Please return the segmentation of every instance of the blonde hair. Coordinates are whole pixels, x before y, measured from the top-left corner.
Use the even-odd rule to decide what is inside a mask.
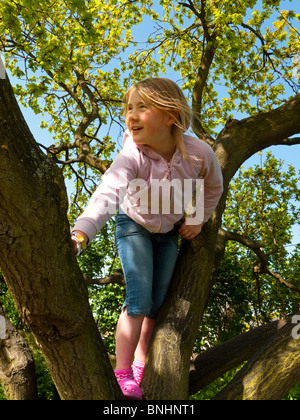
[[[125,117],[128,110],[127,105],[130,95],[135,88],[140,96],[144,99],[146,103],[150,103],[154,107],[171,114],[175,119],[172,129],[172,134],[175,143],[184,158],[187,158],[187,155],[183,139],[183,133],[189,129],[191,121],[191,109],[182,91],[176,83],[169,79],[165,78],[149,78],[135,84],[128,90],[125,96]]]

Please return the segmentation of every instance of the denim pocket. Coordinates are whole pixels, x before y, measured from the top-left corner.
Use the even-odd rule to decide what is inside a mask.
[[[140,225],[132,220],[130,217],[125,214],[118,214],[116,217],[116,223],[115,230],[116,238],[138,234],[144,230],[144,228]]]

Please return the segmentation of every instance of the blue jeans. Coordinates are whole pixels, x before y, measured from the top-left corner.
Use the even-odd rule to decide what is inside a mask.
[[[127,307],[127,315],[132,316],[143,315],[153,319],[157,318],[158,313],[165,298],[173,273],[177,257],[178,243],[178,233],[176,228],[167,233],[152,233],[147,230],[123,213],[118,213],[116,217],[115,238],[116,245],[121,262],[126,282],[126,297],[123,308]]]

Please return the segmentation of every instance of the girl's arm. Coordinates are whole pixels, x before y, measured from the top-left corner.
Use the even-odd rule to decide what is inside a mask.
[[[72,230],[72,234],[79,232],[83,238],[87,240],[87,244],[91,243],[93,239],[108,221],[116,212],[119,206],[122,202],[123,197],[127,190],[128,183],[136,177],[137,169],[137,164],[136,159],[130,152],[123,150],[116,158],[104,175],[102,181],[92,196],[86,209],[78,219]],[[74,237],[72,241],[77,241]]]
[[[204,182],[204,222],[206,223],[209,219],[216,208],[223,193],[223,177],[221,169],[218,161],[216,156],[214,152],[210,146],[208,146],[209,150],[206,157],[206,169],[203,176]]]
[[[186,220],[178,230],[180,235],[185,239],[191,239],[198,235],[201,231],[203,226],[209,219],[217,206],[223,192],[223,178],[220,166],[215,154],[210,146],[203,142],[201,147],[205,147],[205,165],[201,174],[199,174],[199,178],[203,178],[204,182],[204,212],[202,220],[197,220],[197,217],[190,216],[190,221],[188,216],[186,216]]]

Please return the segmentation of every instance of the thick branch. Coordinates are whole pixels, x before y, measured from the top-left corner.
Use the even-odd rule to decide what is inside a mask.
[[[200,65],[196,76],[192,99],[193,120],[192,127],[197,136],[204,140],[209,144],[213,146],[214,140],[206,131],[201,123],[202,107],[203,92],[205,88],[210,69],[215,56],[216,46],[216,34],[210,26],[206,18],[206,0],[201,0],[201,7],[200,11],[197,10],[192,0],[188,0],[188,3],[179,2],[181,5],[191,10],[200,21],[203,29],[203,52]]]
[[[190,395],[194,394],[208,385],[228,371],[240,365],[251,357],[259,348],[263,346],[266,342],[276,331],[284,326],[292,318],[287,318],[280,321],[274,321],[268,324],[263,325],[223,343],[200,354],[191,362],[190,383]]]
[[[258,352],[254,354],[247,364],[240,371],[226,388],[216,395],[215,400],[281,400],[286,394],[300,379],[300,339],[296,339],[293,333],[295,326],[290,320],[286,325],[277,331]]]
[[[194,345],[198,327],[211,292],[212,283],[213,257],[216,246],[217,233],[219,228],[219,221],[214,216],[204,227],[199,236],[193,240],[184,242],[181,247],[173,277],[166,299],[160,311],[152,338],[142,382],[145,398],[158,400],[187,399],[189,392],[189,375],[190,357]]]
[[[202,108],[202,102],[203,94],[206,84],[207,79],[209,75],[210,68],[214,59],[215,55],[216,48],[215,39],[211,39],[208,43],[205,49],[198,71],[195,82],[192,98],[192,102],[193,118],[192,127],[197,136],[204,139],[206,141],[211,145],[213,145],[214,141],[212,137],[207,133],[203,126],[201,122]]]
[[[234,120],[227,124],[218,137],[214,149],[223,170],[225,188],[227,188],[231,179],[242,164],[253,155],[258,152],[273,145],[293,145],[300,144],[300,138],[294,136],[300,133],[300,95],[297,95],[278,108],[266,113],[262,113],[239,121]]]

